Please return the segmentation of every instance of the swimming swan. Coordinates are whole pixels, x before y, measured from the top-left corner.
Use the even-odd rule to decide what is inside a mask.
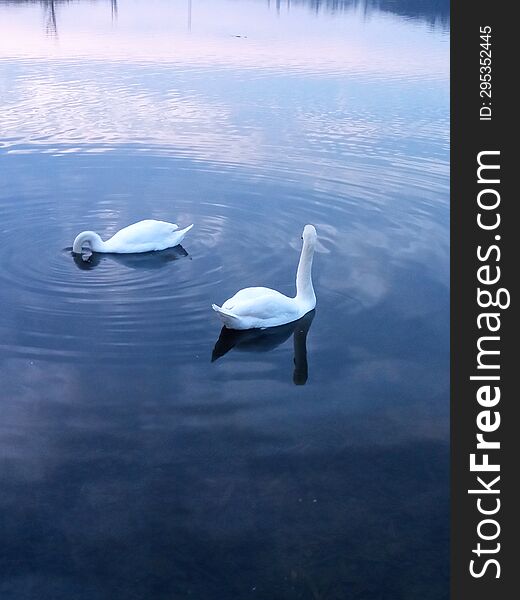
[[[227,328],[240,330],[260,328],[260,329],[282,325],[299,319],[304,315],[315,308],[316,299],[312,283],[311,273],[313,256],[317,239],[317,234],[313,225],[306,225],[302,234],[303,244],[296,277],[296,295],[293,299],[275,290],[263,287],[253,287],[240,290],[234,296],[223,303],[222,307],[213,304],[212,308],[216,311]]]
[[[73,244],[73,253],[81,254],[83,246],[87,244],[92,252],[109,253],[138,253],[163,250],[180,244],[187,232],[192,228],[193,224],[184,229],[180,230],[176,224],[155,220],[143,220],[126,227],[117,232],[108,241],[103,241],[98,234],[92,231],[85,231],[77,235]]]

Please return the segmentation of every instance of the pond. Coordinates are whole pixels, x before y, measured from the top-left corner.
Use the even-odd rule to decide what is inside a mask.
[[[0,595],[3,600],[218,600],[259,599],[436,600],[448,597],[449,433],[449,26],[447,2],[207,0],[0,1],[0,379],[0,539]],[[313,270],[318,307],[301,322],[273,331],[237,334],[224,330],[211,308],[244,287],[262,284],[292,295],[304,224],[314,223],[319,239]],[[122,227],[146,217],[195,226],[178,248],[152,254],[72,256],[71,243],[78,232],[91,228],[105,239]]]

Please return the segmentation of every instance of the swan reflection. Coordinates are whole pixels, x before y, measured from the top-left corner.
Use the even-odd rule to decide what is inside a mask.
[[[79,269],[84,270],[90,270],[96,268],[101,263],[106,260],[111,260],[131,269],[158,269],[163,267],[173,261],[189,256],[187,251],[180,245],[160,251],[143,253],[128,254],[92,253],[72,254],[74,262]]]
[[[269,352],[287,341],[293,334],[294,352],[294,366],[293,381],[295,385],[304,385],[308,378],[308,368],[306,343],[307,335],[315,315],[314,309],[298,320],[288,324],[265,329],[234,330],[223,327],[212,353],[212,363],[233,349],[246,352]]]

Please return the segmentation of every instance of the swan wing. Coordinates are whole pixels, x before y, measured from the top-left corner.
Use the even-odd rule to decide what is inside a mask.
[[[248,287],[240,290],[232,297],[227,300],[222,306],[224,308],[231,311],[235,305],[239,303],[271,295],[276,296],[283,296],[281,293],[269,288],[263,287]]]
[[[240,291],[224,303],[223,308],[231,312],[238,317],[246,318],[248,317],[263,320],[267,320],[272,319],[275,315],[279,317],[283,315],[288,316],[292,316],[297,310],[294,300],[274,290],[267,288],[247,288]]]
[[[169,237],[174,232],[179,229],[177,224],[154,220],[144,220],[128,226],[122,229],[112,236],[108,242],[115,244],[129,244],[136,245],[159,241]]]

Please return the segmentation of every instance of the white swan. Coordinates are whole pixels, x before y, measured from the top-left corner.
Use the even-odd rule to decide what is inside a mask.
[[[162,250],[179,245],[187,232],[192,228],[193,224],[181,230],[176,224],[155,220],[143,220],[126,227],[117,232],[108,241],[103,241],[99,235],[92,231],[85,231],[77,235],[73,244],[73,253],[81,254],[84,244],[89,245],[91,252],[110,253],[139,253]]]
[[[263,287],[253,287],[240,290],[231,298],[225,301],[221,308],[213,303],[212,308],[216,311],[227,328],[240,330],[272,327],[282,325],[296,320],[315,308],[316,300],[312,282],[311,273],[313,256],[317,239],[317,234],[313,225],[306,225],[302,234],[303,244],[296,277],[296,295],[293,299],[275,290]]]

